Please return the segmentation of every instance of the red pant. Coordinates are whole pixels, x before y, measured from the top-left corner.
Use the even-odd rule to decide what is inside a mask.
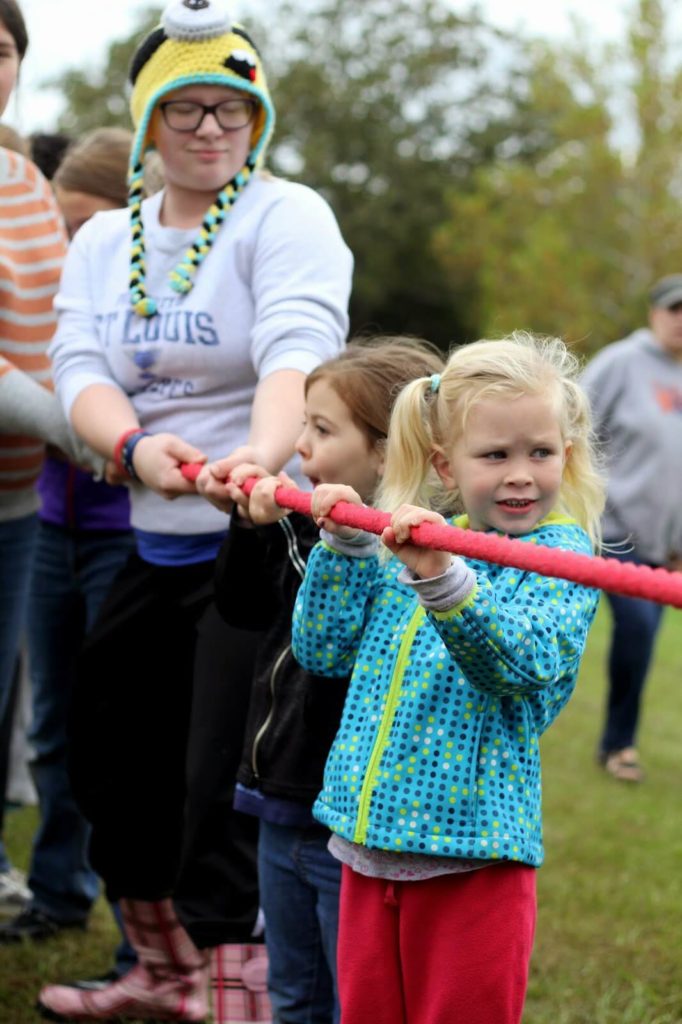
[[[338,946],[338,984],[343,1024],[517,1024],[521,1021],[536,918],[535,870],[524,865],[503,863],[469,872],[442,876],[420,881],[394,882],[362,876],[343,865]]]

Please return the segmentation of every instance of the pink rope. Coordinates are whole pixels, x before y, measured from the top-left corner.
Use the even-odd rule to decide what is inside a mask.
[[[606,558],[565,551],[525,541],[451,526],[424,524],[411,530],[411,539],[417,545],[571,581],[622,595],[643,598],[682,609],[682,573],[622,562],[612,558]],[[379,534],[390,524],[390,515],[384,512],[340,501],[333,508],[330,517],[336,523]],[[311,493],[279,486],[274,494],[278,506],[310,515]],[[182,468],[183,475],[190,480],[195,480],[202,466],[186,463]],[[249,478],[242,489],[248,494],[256,483],[256,478]]]

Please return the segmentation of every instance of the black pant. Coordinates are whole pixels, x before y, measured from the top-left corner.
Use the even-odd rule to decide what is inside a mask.
[[[173,895],[184,923],[199,946],[243,941],[250,936],[258,909],[256,862],[257,823],[231,808],[234,780],[240,758],[257,635],[229,629],[216,614],[212,598],[213,562],[175,568],[151,566],[134,554],[116,581],[84,648],[78,667],[71,719],[70,768],[75,796],[93,828],[90,854],[93,867],[104,879],[109,899],[130,898],[154,900]]]

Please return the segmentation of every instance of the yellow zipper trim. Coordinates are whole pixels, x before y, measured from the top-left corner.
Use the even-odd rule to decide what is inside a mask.
[[[388,692],[384,711],[367,769],[360,796],[357,822],[353,841],[360,844],[365,842],[368,826],[370,800],[377,780],[376,773],[393,721],[398,702],[408,656],[416,633],[426,615],[425,609],[419,606],[412,615],[401,643],[396,661],[395,668]]]

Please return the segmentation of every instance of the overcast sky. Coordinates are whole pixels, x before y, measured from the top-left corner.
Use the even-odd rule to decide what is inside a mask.
[[[22,70],[22,79],[17,100],[10,105],[4,119],[26,133],[36,130],[51,131],[60,108],[59,95],[45,88],[44,81],[71,67],[96,69],[103,60],[109,43],[130,33],[136,23],[136,16],[149,4],[142,0],[116,0],[112,3],[103,3],[98,0],[20,0],[32,41]],[[632,0],[479,0],[479,6],[492,21],[504,27],[519,26],[536,34],[555,38],[565,36],[570,30],[570,18],[573,13],[586,20],[601,39],[618,39],[622,34],[624,11],[630,8]],[[248,3],[243,0],[233,5],[248,24]],[[450,0],[455,9],[467,10],[470,5],[459,0]]]

